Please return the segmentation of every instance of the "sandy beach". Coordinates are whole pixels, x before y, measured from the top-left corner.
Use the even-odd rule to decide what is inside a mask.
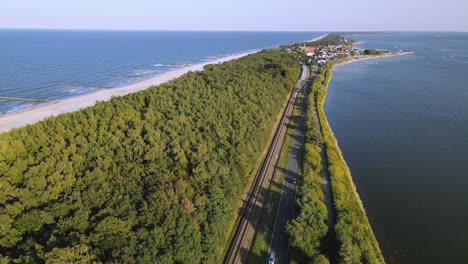
[[[156,86],[179,77],[191,71],[201,71],[207,64],[217,64],[240,58],[261,51],[259,50],[253,50],[235,54],[225,57],[184,67],[166,72],[145,80],[121,87],[110,89],[106,89],[66,99],[59,100],[0,116],[0,132],[6,132],[14,128],[17,128],[40,121],[48,117],[71,112],[95,105],[97,101],[106,101],[114,97],[122,96],[149,88],[151,86]],[[328,33],[321,36],[304,42],[310,42],[318,40],[328,35]]]
[[[304,41],[305,42],[311,42],[319,40],[323,38],[329,34],[325,34],[323,35],[322,35],[313,39]]]
[[[207,62],[192,65],[166,72],[145,80],[121,87],[112,89],[106,89],[62,100],[55,101],[19,111],[0,116],[0,132],[6,132],[13,128],[16,128],[35,123],[48,117],[71,112],[95,105],[97,101],[106,101],[115,96],[121,96],[125,95],[146,89],[151,86],[155,86],[170,81],[191,71],[201,71],[205,65],[221,63],[246,56],[261,51],[259,50],[254,50],[236,54],[226,57]]]

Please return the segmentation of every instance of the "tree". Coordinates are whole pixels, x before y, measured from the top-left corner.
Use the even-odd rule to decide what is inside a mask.
[[[49,264],[56,264],[71,263],[78,264],[97,263],[94,255],[90,254],[88,246],[82,245],[78,245],[71,248],[70,247],[62,248],[54,248],[52,251],[45,254],[45,262]]]
[[[314,257],[311,263],[312,264],[330,264],[330,262],[326,256],[322,255],[317,255],[319,256]]]

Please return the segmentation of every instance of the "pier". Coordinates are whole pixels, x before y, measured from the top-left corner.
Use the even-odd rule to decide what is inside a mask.
[[[91,85],[79,84],[65,83],[61,83],[61,85],[75,86],[90,87],[104,88],[109,89],[117,88],[118,87],[107,86]]]
[[[35,99],[27,99],[21,98],[5,97],[0,97],[0,99],[11,100],[23,101],[36,102],[47,103],[51,102],[51,101]]]

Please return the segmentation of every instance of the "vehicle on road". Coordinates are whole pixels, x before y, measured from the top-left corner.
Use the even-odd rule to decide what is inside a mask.
[[[275,258],[275,253],[270,253],[268,259],[268,264],[274,264],[276,263]]]

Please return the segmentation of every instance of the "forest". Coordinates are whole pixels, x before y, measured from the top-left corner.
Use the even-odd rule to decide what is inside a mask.
[[[365,49],[364,52],[365,55],[381,55],[385,53],[385,51],[384,50],[374,49]]]
[[[220,263],[234,217],[237,204],[253,172],[279,113],[295,83],[299,70],[299,57],[277,49],[271,49],[218,65],[207,65],[203,72],[191,72],[173,81],[132,94],[98,103],[93,107],[47,119],[0,135],[0,263]]]

